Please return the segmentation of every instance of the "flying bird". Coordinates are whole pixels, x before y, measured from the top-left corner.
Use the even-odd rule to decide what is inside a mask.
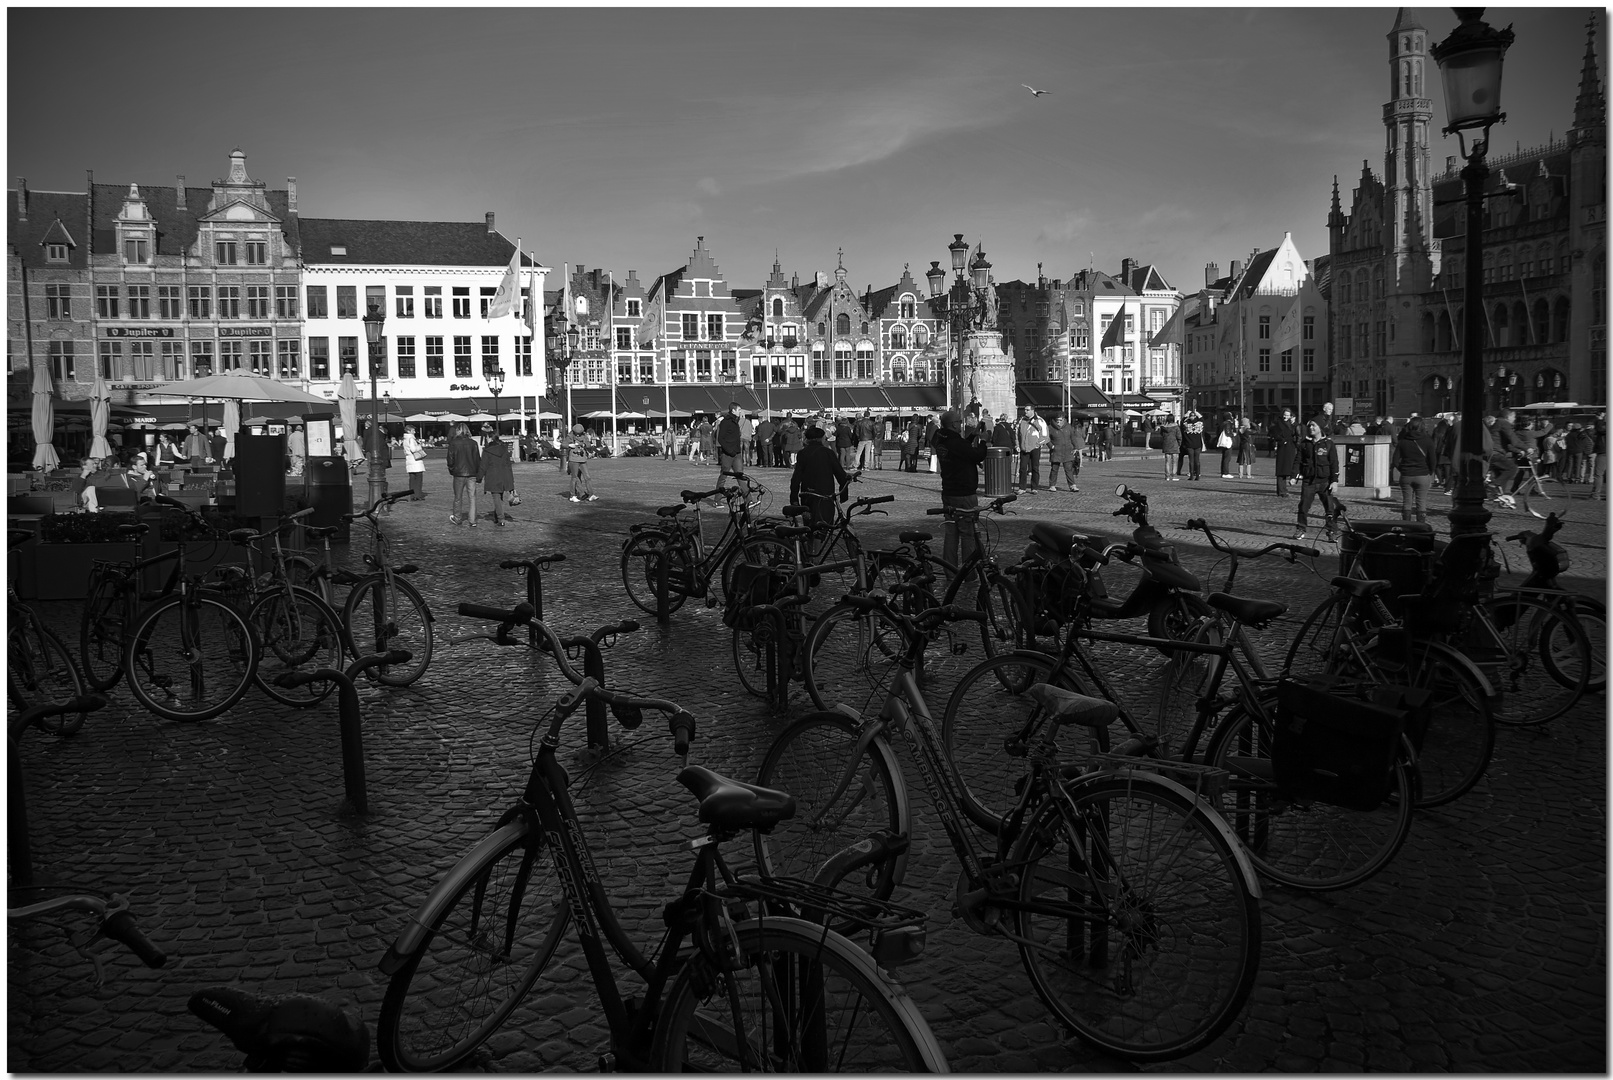
[[[1022,84],[1022,86],[1030,92],[1034,97],[1038,97],[1050,92],[1048,91],[1035,89],[1027,84]]]

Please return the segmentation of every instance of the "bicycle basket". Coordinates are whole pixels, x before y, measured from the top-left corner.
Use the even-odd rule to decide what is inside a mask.
[[[754,626],[755,617],[750,610],[754,607],[772,603],[788,591],[793,581],[793,574],[790,570],[739,562],[734,567],[732,580],[726,599],[723,616],[724,625],[748,630]]]
[[[1332,679],[1283,679],[1278,686],[1276,727],[1271,752],[1273,775],[1280,790],[1297,800],[1330,804],[1360,811],[1375,810],[1390,794],[1393,770],[1406,720],[1406,711],[1364,701],[1346,685]]]

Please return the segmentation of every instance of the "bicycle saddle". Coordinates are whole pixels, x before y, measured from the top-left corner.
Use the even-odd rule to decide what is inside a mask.
[[[319,540],[333,535],[338,531],[338,527],[333,525],[326,526],[304,526],[305,535],[308,539]]]
[[[1104,543],[1101,538],[1092,536],[1067,527],[1044,522],[1038,522],[1032,525],[1031,534],[1032,540],[1042,547],[1061,556],[1070,556],[1078,546],[1091,542],[1097,542],[1101,547]]]
[[[1258,629],[1263,629],[1273,620],[1285,613],[1287,609],[1286,605],[1274,602],[1232,596],[1224,593],[1212,593],[1206,599],[1209,605],[1232,616],[1240,622]]]
[[[234,987],[216,987],[194,992],[187,1003],[190,1011],[228,1036],[236,1048],[247,1054],[246,1068],[250,1071],[312,1072],[362,1072],[369,1063],[370,1035],[367,1024],[324,999],[303,995],[264,998]]]
[[[1366,598],[1386,590],[1391,586],[1392,582],[1382,579],[1359,579],[1342,576],[1332,578],[1330,583],[1333,587],[1356,598]]]
[[[1051,719],[1057,723],[1072,723],[1097,729],[1107,727],[1118,715],[1118,708],[1113,702],[1088,696],[1043,682],[1034,684],[1027,689],[1026,695],[1047,711]]]
[[[920,531],[901,531],[898,536],[899,542],[904,543],[927,542],[934,538],[931,533]]]
[[[754,828],[769,831],[779,822],[793,818],[796,807],[795,798],[781,791],[735,781],[703,767],[690,765],[678,774],[678,781],[700,800],[699,821],[729,829]]]

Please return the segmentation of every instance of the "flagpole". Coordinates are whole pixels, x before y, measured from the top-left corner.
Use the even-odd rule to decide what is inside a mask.
[[[618,385],[616,372],[608,370],[612,388],[612,456],[619,454],[619,438],[616,413],[619,409]],[[614,316],[614,303],[613,272],[608,271],[607,291],[606,319],[607,357],[614,341],[612,332]]]

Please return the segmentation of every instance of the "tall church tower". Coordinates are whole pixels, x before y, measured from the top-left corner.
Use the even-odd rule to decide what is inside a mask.
[[[1428,53],[1428,31],[1410,9],[1400,8],[1389,37],[1390,99],[1383,107],[1383,122],[1387,130],[1385,169],[1384,241],[1387,274],[1404,289],[1427,288],[1428,282],[1415,279],[1426,274],[1432,235],[1432,188],[1430,170],[1429,126],[1433,114],[1431,98],[1427,96],[1426,79],[1433,74]]]

